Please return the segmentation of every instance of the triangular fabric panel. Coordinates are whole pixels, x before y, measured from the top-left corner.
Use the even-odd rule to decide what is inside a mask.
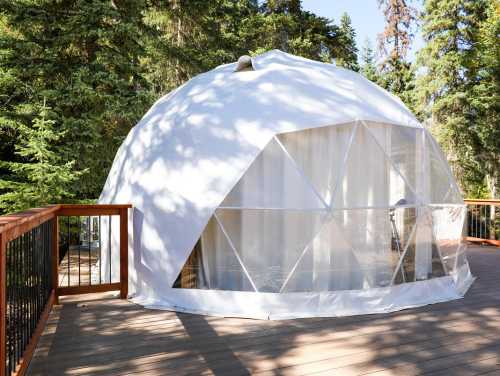
[[[278,142],[273,138],[250,166],[236,185],[226,197],[220,206],[225,207],[250,208],[282,208],[299,209],[326,208],[305,177],[301,175],[297,167]]]
[[[409,205],[417,203],[414,192],[391,163],[387,155],[365,126],[359,126],[356,131],[348,154],[343,176],[341,178],[334,195],[333,208],[387,207],[398,204],[404,204]]]
[[[221,289],[240,291],[255,291],[236,255],[230,243],[216,219],[213,216],[208,223],[200,238],[194,248],[175,282],[173,287],[184,288],[210,289],[214,290]]]
[[[412,127],[384,124],[369,122],[363,122],[370,132],[377,140],[378,143],[383,149],[389,158],[392,164],[412,189],[414,193],[418,193],[418,188],[423,185],[424,174],[422,161],[423,155],[423,147],[425,140],[424,129]]]
[[[308,244],[320,230],[322,223],[328,211],[268,210],[253,210],[217,209],[216,214],[240,257],[249,275],[259,292],[279,292],[284,282]]]
[[[463,200],[459,191],[451,177],[452,175],[448,165],[445,163],[446,159],[439,147],[430,134],[426,134],[426,149],[429,160],[429,179],[428,186],[429,190],[428,201],[431,203],[454,203],[463,204]]]
[[[316,128],[301,131],[284,133],[277,136],[287,151],[310,181],[318,193],[327,204],[331,204],[332,194],[336,183],[339,179],[346,156],[352,134],[356,127],[355,123],[346,124]]]
[[[364,274],[363,267],[356,256],[354,251],[350,245],[344,238],[342,234],[342,230],[332,217],[330,220],[323,225],[320,232],[309,244],[307,250],[297,265],[296,269],[292,273],[284,287],[282,292],[312,292],[346,290],[354,290],[363,289],[366,285],[366,279]]]

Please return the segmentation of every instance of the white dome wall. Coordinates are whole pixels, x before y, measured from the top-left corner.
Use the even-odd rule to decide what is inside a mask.
[[[196,77],[155,103],[143,118],[131,131],[119,149],[100,198],[99,203],[131,203],[134,207],[130,220],[129,257],[130,292],[140,298],[142,302],[154,304],[161,301],[164,306],[176,307],[188,295],[194,295],[198,292],[174,291],[170,288],[212,214],[260,152],[273,136],[280,133],[359,121],[375,122],[421,128],[418,122],[398,99],[356,73],[344,69],[294,56],[275,50],[254,58],[255,71],[233,73],[235,63],[222,66]],[[247,299],[227,292],[218,291],[219,295],[208,291],[209,302],[197,295],[199,303],[215,307],[218,300],[230,295],[237,299]]]

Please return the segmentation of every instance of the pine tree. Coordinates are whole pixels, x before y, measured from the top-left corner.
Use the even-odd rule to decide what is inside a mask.
[[[341,34],[338,26],[328,19],[303,10],[299,0],[276,0],[263,3],[259,8],[259,12],[253,17],[242,23],[242,29],[252,54],[258,54],[273,49],[277,49],[308,58],[332,63],[332,59],[342,56]]]
[[[375,58],[375,54],[370,41],[367,37],[361,50],[361,73],[368,79],[373,82],[378,84],[380,81],[380,76],[377,69]]]
[[[481,25],[484,21],[487,0],[452,0],[448,1],[426,0],[423,21],[423,36],[427,45],[418,53],[418,62],[423,73],[417,81],[418,111],[421,119],[430,119],[432,130],[443,148],[464,192],[468,195],[478,195],[484,180],[484,169],[478,157],[483,147],[478,131],[478,111],[474,107],[475,88],[479,71],[477,66],[479,33]]]
[[[59,154],[56,146],[63,135],[57,132],[55,128],[55,121],[49,119],[49,110],[44,104],[39,110],[31,125],[27,126],[19,122],[18,128],[20,143],[16,145],[15,152],[21,160],[20,162],[12,162],[0,161],[0,165],[6,172],[0,180],[0,190],[5,191],[0,196],[0,209],[7,212],[20,210],[35,206],[64,201],[72,197],[70,190],[72,184],[82,173],[74,171],[75,161],[64,162]]]
[[[409,6],[406,0],[378,0],[379,6],[383,9],[386,25],[383,32],[379,37],[379,49],[384,60],[382,61],[381,68],[382,77],[380,84],[389,91],[400,97],[405,104],[413,110],[415,106],[414,93],[413,94],[415,76],[413,68],[410,63],[406,61],[406,56],[413,37],[413,29],[415,25],[417,17],[417,12],[413,7]]]
[[[341,54],[337,56],[336,62],[338,66],[344,67],[350,69],[354,71],[359,71],[359,66],[357,60],[357,55],[358,51],[355,40],[356,34],[354,29],[351,23],[351,19],[347,13],[342,13],[341,20],[339,30],[339,36],[340,40],[339,43],[341,47]]]
[[[12,153],[13,145],[22,143],[20,128],[33,126],[33,120],[39,103],[45,100],[51,111],[54,132],[61,134],[58,152],[66,162],[74,161],[74,169],[89,171],[75,178],[71,190],[77,199],[94,199],[98,197],[118,146],[130,129],[144,112],[151,100],[147,93],[147,83],[143,78],[139,61],[144,52],[140,41],[144,31],[141,14],[144,6],[143,0],[110,1],[92,0],[59,1],[45,0],[0,0],[2,15],[0,38],[0,105],[1,139],[7,139],[8,149],[2,151],[2,159],[24,162],[20,156]],[[2,192],[8,194],[13,192],[4,187]],[[19,175],[18,180],[26,178]]]
[[[153,3],[145,12],[145,22],[149,27],[149,32],[146,38],[147,54],[143,62],[149,81],[152,82],[154,95],[162,95],[177,87],[195,75],[214,68],[219,65],[237,60],[239,56],[248,52],[247,37],[244,33],[241,25],[254,17],[258,11],[258,5],[256,0],[217,0],[209,2],[203,2],[196,0],[174,1]]]
[[[474,68],[476,72],[474,86],[471,92],[471,104],[477,120],[474,128],[480,144],[479,150],[476,157],[484,172],[487,198],[500,198],[500,44],[497,39],[500,34],[500,3],[496,1],[491,1],[488,6],[486,19],[481,24],[479,31],[476,57],[469,61],[478,65]]]

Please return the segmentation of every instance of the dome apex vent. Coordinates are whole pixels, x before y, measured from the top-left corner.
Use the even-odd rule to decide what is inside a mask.
[[[234,71],[234,72],[238,72],[251,71],[255,70],[252,62],[252,58],[250,56],[246,55],[242,55],[238,60],[237,65]]]

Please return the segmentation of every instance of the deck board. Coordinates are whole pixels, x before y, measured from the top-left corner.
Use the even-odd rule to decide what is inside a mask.
[[[381,376],[404,375],[500,375],[500,249],[491,247],[470,247],[469,258],[473,274],[478,278],[464,299],[386,314],[368,315],[337,318],[320,318],[274,321],[211,317],[145,309],[129,302],[113,298],[117,293],[108,293],[62,298],[62,305],[54,308],[30,365],[29,375],[248,375],[362,375]]]

